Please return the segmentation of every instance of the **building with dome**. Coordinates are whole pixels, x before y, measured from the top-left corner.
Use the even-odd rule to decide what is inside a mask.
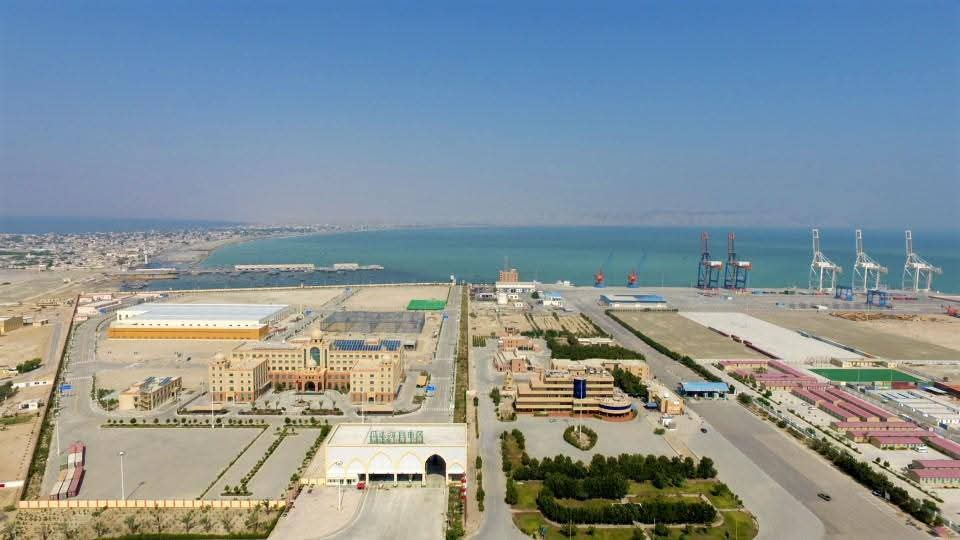
[[[295,390],[301,392],[318,392],[326,390],[336,390],[349,396],[353,403],[362,404],[367,412],[392,412],[395,399],[405,375],[404,351],[400,340],[348,336],[329,340],[318,330],[314,330],[308,339],[299,339],[288,342],[244,342],[230,352],[230,360],[253,369],[261,362],[265,362],[268,382],[277,390]],[[211,382],[216,374],[213,362],[210,369]]]

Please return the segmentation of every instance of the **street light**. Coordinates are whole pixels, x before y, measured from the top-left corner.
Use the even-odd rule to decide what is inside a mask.
[[[125,500],[126,496],[125,495],[124,474],[123,465],[123,457],[125,454],[124,450],[118,453],[120,460],[121,486],[121,500]]]
[[[339,466],[341,470],[341,476],[338,482],[338,511],[342,510],[342,491],[344,471],[343,470],[343,460],[339,460],[334,462],[334,466]]]

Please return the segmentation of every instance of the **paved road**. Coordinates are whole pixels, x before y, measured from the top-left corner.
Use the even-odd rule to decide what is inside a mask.
[[[761,538],[915,538],[919,533],[898,517],[892,507],[873,499],[867,491],[837,471],[811,452],[802,448],[734,402],[689,402],[689,409],[702,417],[714,428],[703,437],[691,437],[688,446],[700,455],[708,455],[716,461],[722,479],[741,495],[747,508],[758,517]],[[695,374],[651,348],[607,316],[597,302],[598,292],[582,288],[565,291],[566,298],[625,346],[643,352],[659,381],[673,388],[680,379],[700,379]],[[815,494],[821,490],[829,492],[834,498],[831,503],[823,503]]]
[[[435,540],[443,537],[444,514],[446,490],[439,488],[396,488],[385,491],[372,490],[368,493],[361,509],[352,524],[338,534],[328,537],[337,539],[390,540]],[[321,515],[315,519],[323,519]]]

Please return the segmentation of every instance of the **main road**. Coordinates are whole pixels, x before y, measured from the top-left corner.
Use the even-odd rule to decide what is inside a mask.
[[[701,456],[706,455],[715,460],[722,480],[744,499],[745,506],[757,517],[760,526],[760,538],[782,539],[839,538],[905,539],[926,537],[918,528],[907,525],[907,519],[892,506],[881,501],[812,452],[747,411],[736,403],[719,401],[688,402],[688,407],[713,427],[705,434],[697,432],[685,441],[688,447]],[[599,293],[594,289],[579,288],[565,290],[566,299],[624,346],[643,353],[658,381],[672,388],[682,379],[699,380],[699,376],[653,349],[606,315],[605,310],[598,303]],[[820,492],[830,493],[833,500],[826,503],[816,495]]]

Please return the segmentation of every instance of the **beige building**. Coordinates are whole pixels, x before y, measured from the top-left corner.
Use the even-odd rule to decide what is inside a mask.
[[[219,402],[248,403],[253,402],[267,390],[270,383],[268,375],[268,361],[264,358],[255,358],[229,359],[218,353],[208,366],[208,378],[212,401]]]
[[[589,369],[600,370],[605,370],[611,372],[618,368],[631,373],[642,380],[649,380],[651,377],[651,372],[648,364],[642,360],[593,359],[576,360],[562,359],[551,359],[551,368],[558,370],[564,370],[579,373]]]
[[[182,389],[182,381],[180,377],[149,377],[136,383],[119,394],[118,401],[118,409],[122,411],[138,410],[143,411],[149,411],[178,396]]]
[[[320,331],[314,331],[309,339],[302,339],[289,343],[261,342],[248,342],[235,347],[230,354],[230,359],[238,362],[259,360],[266,362],[268,379],[276,388],[291,389],[304,392],[311,392],[332,389],[348,394],[354,403],[389,405],[394,401],[405,374],[404,351],[400,340],[369,338],[362,337],[326,340]]]
[[[658,410],[662,413],[672,415],[680,415],[684,413],[685,409],[684,401],[676,394],[672,392],[660,383],[655,382],[648,385],[649,399],[658,404]]]
[[[23,318],[20,316],[7,316],[5,317],[0,317],[0,335],[4,335],[14,330],[19,329],[23,326]]]
[[[496,353],[494,357],[494,365],[497,371],[502,372],[525,373],[531,370],[532,366],[527,356],[518,352],[517,350],[501,350]]]
[[[518,382],[516,389],[516,399],[514,405],[517,412],[556,414],[598,414],[610,416],[623,416],[630,413],[633,401],[614,386],[614,379],[609,371],[588,367],[578,371],[556,370],[535,373],[528,382]],[[585,388],[585,397],[579,399],[574,397],[575,386],[582,384]]]
[[[498,281],[505,283],[516,283],[520,281],[519,277],[519,273],[517,269],[513,268],[509,269],[501,269],[499,272]]]

